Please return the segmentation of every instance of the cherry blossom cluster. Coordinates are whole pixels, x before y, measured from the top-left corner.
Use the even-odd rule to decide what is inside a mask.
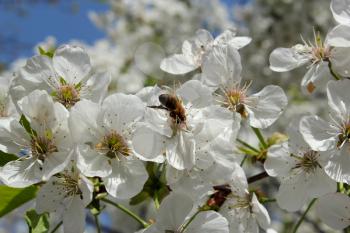
[[[17,156],[0,168],[0,179],[3,184],[13,188],[37,187],[36,210],[39,214],[48,213],[59,217],[65,233],[83,233],[85,229],[85,218],[87,208],[97,217],[103,210],[102,203],[113,205],[132,217],[143,227],[138,233],[258,233],[260,228],[267,230],[271,227],[271,219],[265,206],[267,202],[275,200],[280,208],[292,212],[300,210],[308,203],[307,212],[315,202],[318,217],[333,229],[344,229],[350,225],[350,96],[349,56],[350,34],[350,1],[332,0],[331,12],[338,23],[323,40],[319,33],[315,31],[314,43],[302,38],[302,43],[289,48],[277,48],[270,54],[270,69],[277,72],[285,72],[307,64],[307,71],[301,83],[302,92],[309,94],[326,89],[329,112],[328,118],[311,115],[304,115],[292,120],[283,135],[278,133],[266,139],[261,130],[270,129],[287,108],[288,99],[283,89],[276,85],[267,85],[256,93],[251,90],[255,80],[246,81],[242,77],[242,68],[240,50],[251,42],[251,38],[237,35],[235,30],[229,28],[215,37],[204,29],[197,30],[194,36],[184,41],[180,52],[163,59],[159,65],[160,69],[174,76],[187,74],[193,78],[182,82],[175,80],[167,86],[157,85],[144,87],[135,94],[111,93],[109,89],[112,79],[109,72],[98,72],[93,69],[88,53],[81,46],[64,44],[51,52],[41,48],[41,53],[29,59],[12,79],[0,79],[0,148],[3,153]],[[144,219],[117,202],[122,199],[140,203],[151,199],[157,213],[149,219]],[[270,176],[277,177],[280,182],[279,189],[275,197],[268,197],[262,189],[252,188],[251,183]],[[249,161],[265,169],[262,173],[247,177],[251,172],[243,169],[243,165]],[[259,142],[257,147],[240,138],[240,134],[247,129],[255,135]]]

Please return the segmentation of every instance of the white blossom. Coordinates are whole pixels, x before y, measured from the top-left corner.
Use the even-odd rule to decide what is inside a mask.
[[[109,194],[115,197],[123,199],[129,198],[135,195],[142,190],[144,184],[148,177],[147,173],[142,162],[135,157],[131,141],[134,123],[142,118],[145,106],[143,102],[136,96],[119,93],[111,95],[104,100],[101,106],[91,101],[85,100],[80,101],[72,108],[69,123],[72,133],[73,138],[78,144],[76,149],[77,157],[77,167],[81,170],[84,175],[92,177],[97,176],[101,177]]]
[[[335,192],[337,188],[336,182],[329,177],[325,171],[325,167],[331,154],[330,152],[320,152],[312,150],[308,144],[303,139],[299,131],[299,122],[294,122],[289,126],[287,134],[288,134],[290,140],[279,145],[275,145],[269,148],[267,158],[264,164],[265,169],[270,176],[277,177],[280,179],[281,183],[278,193],[276,197],[277,202],[280,207],[289,211],[296,211],[302,208],[304,204],[308,203],[314,198],[320,197],[325,194]]]
[[[41,187],[36,199],[36,209],[38,213],[42,213],[46,212],[60,214],[62,219],[64,231],[66,233],[81,233],[85,232],[85,208],[92,200],[93,185],[91,181],[84,177],[74,165],[70,165],[65,170],[53,177]]]
[[[5,184],[12,187],[25,187],[39,182],[48,180],[53,175],[63,170],[70,160],[73,148],[70,137],[70,131],[68,127],[68,119],[69,113],[61,103],[54,103],[50,96],[44,91],[36,90],[25,97],[18,102],[19,108],[30,124],[31,129],[26,129],[19,123],[18,119],[11,120],[9,128],[0,125],[1,137],[1,144],[7,147],[8,153],[12,153],[20,157],[18,160],[8,162],[6,165],[0,168],[0,177]]]

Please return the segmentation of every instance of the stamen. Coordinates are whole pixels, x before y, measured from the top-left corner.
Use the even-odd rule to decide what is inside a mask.
[[[74,85],[66,84],[67,85],[63,85],[58,88],[57,92],[53,93],[54,96],[58,102],[62,103],[65,107],[69,108],[71,107],[80,100],[80,91],[79,93],[80,88],[78,88]]]
[[[114,131],[112,131],[112,132],[106,135],[102,138],[101,142],[96,145],[95,144],[95,149],[102,152],[106,153],[106,156],[110,158],[118,158],[119,153],[120,154],[124,156],[128,156],[132,153],[131,152],[127,144],[124,139],[121,135]]]
[[[31,141],[31,149],[33,157],[34,157],[42,161],[44,161],[47,156],[52,153],[58,151],[57,147],[54,144],[52,140],[47,137],[35,136],[37,137],[33,137]]]
[[[292,154],[290,155],[298,160],[298,161],[296,165],[293,169],[302,169],[304,172],[309,173],[314,173],[317,168],[322,168],[318,161],[319,156],[319,152],[318,152],[311,150],[306,152],[305,152],[302,157],[300,157]]]

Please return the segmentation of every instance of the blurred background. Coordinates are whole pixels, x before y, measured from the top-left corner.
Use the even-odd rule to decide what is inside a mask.
[[[164,57],[180,51],[183,40],[192,37],[197,29],[204,28],[212,32],[214,36],[228,28],[236,28],[238,34],[253,37],[251,44],[241,50],[243,69],[243,79],[253,80],[253,89],[258,90],[268,84],[280,84],[288,94],[290,106],[274,128],[283,131],[287,123],[293,116],[307,112],[323,114],[324,110],[324,95],[322,91],[312,96],[305,96],[300,93],[300,82],[305,72],[305,67],[286,73],[275,73],[268,68],[268,56],[275,47],[289,47],[301,42],[301,35],[305,38],[313,39],[313,30],[320,31],[324,36],[334,24],[329,8],[330,0],[0,0],[0,76],[10,77],[25,63],[26,59],[38,53],[38,46],[50,51],[64,43],[71,43],[84,46],[90,55],[93,66],[96,71],[108,71],[112,74],[113,80],[109,88],[110,92],[121,92],[134,93],[144,86],[157,84],[166,84],[173,81],[175,77],[162,72],[159,68],[159,63]],[[138,227],[131,219],[119,212],[108,209],[101,218],[104,233],[125,233],[134,232]],[[0,220],[0,233],[27,233],[27,227],[23,219],[23,211],[34,204],[29,202],[27,205]],[[271,211],[274,232],[288,232],[291,226],[302,213],[288,213],[279,209],[275,203],[270,203],[266,205]],[[315,214],[311,211],[299,232],[336,232],[319,223]],[[277,189],[277,181],[270,178],[256,185],[273,196]],[[153,212],[145,205],[131,207],[144,215],[151,216]],[[92,216],[88,215],[87,219],[88,225],[86,232],[95,232]],[[192,74],[175,78],[181,81],[187,80]],[[309,102],[311,97],[314,104]]]

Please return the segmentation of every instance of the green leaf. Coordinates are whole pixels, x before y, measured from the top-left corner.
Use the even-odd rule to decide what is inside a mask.
[[[14,160],[18,159],[18,157],[17,156],[13,154],[9,154],[4,152],[0,150],[0,166],[4,166],[7,163]]]
[[[23,114],[22,114],[19,122],[30,136],[36,136],[37,134],[31,127],[29,122]]]
[[[53,57],[55,50],[54,48],[49,50],[50,51],[46,51],[41,47],[40,46],[38,47],[39,53],[40,55],[47,56],[51,58]]]
[[[26,188],[13,188],[5,186],[0,186],[0,195],[1,199],[0,206],[0,217],[4,216],[5,215],[27,202],[35,198],[37,190],[37,187],[33,186],[30,186]]]
[[[27,211],[25,217],[25,219],[29,228],[29,233],[45,233],[49,232],[49,224],[48,217],[49,217],[48,213],[38,214],[34,209],[30,209],[32,210]]]

